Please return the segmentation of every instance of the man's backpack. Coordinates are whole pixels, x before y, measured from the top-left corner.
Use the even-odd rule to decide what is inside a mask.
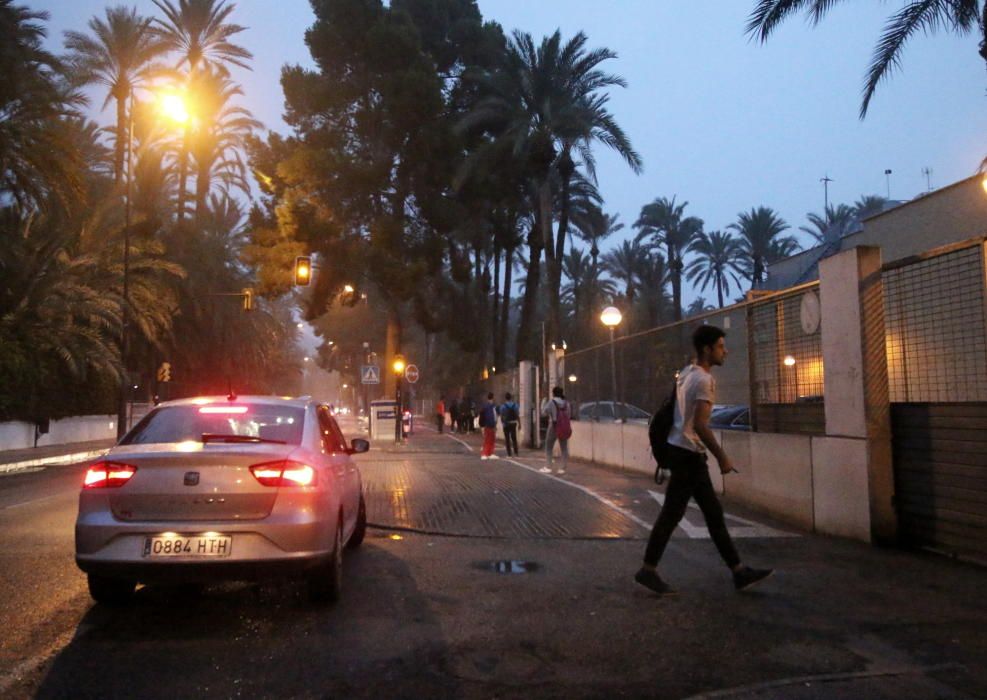
[[[673,383],[672,390],[660,407],[652,416],[649,423],[649,441],[651,450],[657,465],[655,473],[655,481],[660,484],[664,481],[661,471],[669,468],[667,464],[668,444],[668,438],[674,423],[675,410],[677,395],[677,383]]]
[[[513,403],[505,403],[501,408],[501,412],[500,412],[502,423],[506,424],[511,423],[517,423],[519,420],[517,404]]]
[[[572,430],[570,418],[568,413],[569,409],[569,403],[564,401],[561,405],[557,405],[556,418],[554,427],[557,439],[568,440],[572,434]]]

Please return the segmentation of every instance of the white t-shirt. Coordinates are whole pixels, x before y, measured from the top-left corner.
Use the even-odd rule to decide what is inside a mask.
[[[698,453],[705,453],[706,449],[695,431],[694,422],[696,402],[700,400],[707,401],[711,404],[715,403],[715,381],[712,374],[697,365],[689,365],[680,374],[677,381],[677,391],[674,423],[669,434],[668,443]]]

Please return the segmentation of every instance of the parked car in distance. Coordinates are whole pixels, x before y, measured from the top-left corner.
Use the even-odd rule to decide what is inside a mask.
[[[577,420],[589,421],[594,420],[609,422],[625,417],[628,422],[643,423],[647,424],[650,420],[651,414],[641,408],[626,403],[610,401],[596,401],[580,403],[576,416]]]
[[[359,547],[366,532],[366,512],[361,475],[351,455],[369,450],[369,442],[358,438],[347,444],[328,406],[307,398],[297,399],[257,396],[180,399],[159,404],[100,459],[89,465],[80,495],[75,531],[76,563],[87,575],[90,593],[99,603],[118,604],[130,598],[139,582],[205,583],[222,580],[253,580],[272,576],[301,575],[306,576],[311,599],[332,602],[340,596],[344,546]]]
[[[745,405],[714,405],[710,415],[709,426],[716,429],[739,430],[750,430],[750,414],[749,407]]]

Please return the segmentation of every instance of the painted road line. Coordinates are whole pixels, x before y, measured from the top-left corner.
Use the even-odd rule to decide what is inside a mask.
[[[731,537],[738,539],[745,538],[765,538],[798,537],[799,535],[774,529],[768,526],[725,513],[725,517],[728,522],[728,527]],[[679,527],[685,532],[688,537],[695,539],[711,539],[707,528],[693,525],[684,517],[679,523]],[[657,491],[649,490],[648,492],[660,505],[664,505],[664,494]],[[729,527],[729,520],[733,520],[743,523],[747,527]],[[690,502],[689,508],[701,511],[697,504]]]
[[[458,442],[467,448],[470,452],[474,452],[474,448],[461,439],[457,438],[450,434],[444,433],[448,437]]]

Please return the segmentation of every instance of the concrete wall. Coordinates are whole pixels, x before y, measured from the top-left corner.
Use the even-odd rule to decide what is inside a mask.
[[[116,438],[116,415],[107,416],[88,416],[74,417],[50,421],[50,432],[39,437],[38,446],[55,445],[78,442],[86,442],[111,439]],[[21,422],[0,423],[0,450],[8,450],[34,447],[34,424]]]

